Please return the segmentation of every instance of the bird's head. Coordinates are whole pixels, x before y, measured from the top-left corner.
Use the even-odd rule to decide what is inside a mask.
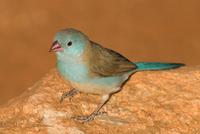
[[[49,51],[51,52],[55,52],[58,58],[61,57],[69,57],[73,58],[80,57],[83,52],[86,45],[89,44],[89,40],[87,36],[81,32],[75,29],[69,28],[68,29],[64,29],[57,32],[53,40],[53,43]]]

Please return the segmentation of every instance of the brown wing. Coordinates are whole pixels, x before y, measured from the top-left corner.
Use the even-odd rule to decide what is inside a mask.
[[[114,51],[103,47],[96,43],[91,41],[90,50],[87,52],[91,53],[87,56],[89,56],[89,61],[88,59],[89,65],[88,63],[89,71],[90,75],[95,76],[102,76],[106,77],[108,76],[119,75],[123,73],[131,71],[135,69],[136,69],[136,67],[133,63],[123,56],[118,53]]]

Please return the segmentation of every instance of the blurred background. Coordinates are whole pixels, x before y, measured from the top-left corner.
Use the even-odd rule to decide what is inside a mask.
[[[70,27],[76,28],[87,34],[90,38],[106,47],[110,48],[119,52],[133,61],[151,61],[174,62],[182,62],[191,65],[195,65],[200,64],[199,58],[200,58],[200,0],[169,0],[165,1],[157,0],[102,0],[100,1],[88,0],[22,0],[0,0],[0,59],[1,63],[0,74],[0,105],[11,98],[18,95],[32,85],[51,69],[55,67],[55,57],[53,53],[49,53],[48,50],[51,44],[54,33],[60,29]]]

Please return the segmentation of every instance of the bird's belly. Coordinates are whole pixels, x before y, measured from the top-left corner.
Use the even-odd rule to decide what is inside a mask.
[[[113,92],[115,92],[120,88],[118,87],[111,87],[107,86],[99,85],[88,83],[84,83],[70,82],[72,87],[80,91],[85,93],[98,94],[109,94]]]
[[[59,73],[63,76],[63,78],[70,82],[72,87],[82,92],[96,94],[109,94],[115,92],[119,90],[123,82],[128,78],[129,74],[125,74],[120,76],[100,77],[95,78],[91,77],[87,74],[87,67],[81,64],[75,63],[65,64],[59,61],[57,65]]]
[[[119,90],[122,84],[126,79],[123,78],[125,77],[108,77],[104,78],[100,78],[88,79],[87,81],[81,82],[76,82],[72,81],[70,82],[73,88],[75,88],[80,91],[82,92],[96,94],[108,94],[113,93]]]

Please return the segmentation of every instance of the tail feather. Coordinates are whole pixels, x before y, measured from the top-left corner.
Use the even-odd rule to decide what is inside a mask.
[[[185,65],[186,64],[178,63],[167,63],[153,62],[134,62],[134,63],[137,67],[137,71],[153,70],[161,70],[174,69]]]

